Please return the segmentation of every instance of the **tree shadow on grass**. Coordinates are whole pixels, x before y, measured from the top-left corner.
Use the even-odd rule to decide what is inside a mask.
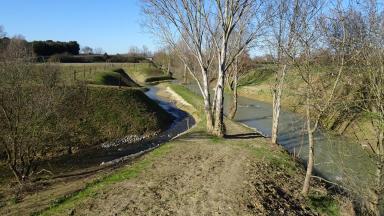
[[[228,139],[252,139],[264,137],[262,135],[256,132],[251,132],[253,133],[243,133],[239,134],[225,135],[225,138]]]
[[[102,78],[102,84],[106,85],[117,86],[128,86],[122,79],[117,76],[109,75],[104,75]]]

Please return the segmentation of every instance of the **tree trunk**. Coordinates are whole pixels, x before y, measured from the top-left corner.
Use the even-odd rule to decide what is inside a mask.
[[[372,203],[373,205],[373,209],[372,209],[375,214],[375,215],[379,216],[384,214],[383,197],[383,190],[384,185],[383,181],[384,181],[383,177],[384,173],[383,171],[384,167],[383,163],[384,163],[383,159],[378,159],[377,165],[376,176],[376,182],[374,190],[375,195],[374,200]]]
[[[183,83],[186,84],[187,84],[188,80],[187,79],[187,66],[188,65],[184,64],[184,68],[183,79]]]
[[[224,66],[222,63],[219,68],[219,72],[218,77],[216,91],[215,106],[214,127],[213,135],[220,137],[224,137],[225,133],[224,120],[224,80],[225,76],[224,71]]]
[[[281,106],[281,99],[284,81],[284,80],[286,73],[286,69],[287,65],[284,65],[280,72],[277,73],[276,77],[275,86],[273,90],[273,106],[272,125],[272,129],[271,140],[272,144],[276,144],[277,142],[278,128],[280,114]]]
[[[226,74],[225,75],[226,70],[226,66],[227,54],[228,43],[227,38],[223,38],[221,50],[219,51],[218,66],[218,74],[214,105],[215,106],[214,127],[213,135],[220,137],[224,137],[225,133],[224,116],[224,85]]]
[[[238,100],[237,83],[238,81],[237,72],[235,72],[233,86],[233,98],[231,107],[229,112],[228,117],[233,120],[237,112],[238,106]]]
[[[203,84],[204,104],[204,108],[206,119],[206,128],[208,133],[211,134],[213,133],[213,118],[212,114],[210,97],[209,86],[208,78],[206,69],[203,69]]]
[[[375,215],[379,216],[380,215],[384,215],[384,193],[384,145],[383,141],[384,137],[384,131],[382,130],[381,129],[378,135],[377,152],[377,160],[376,165],[377,167],[375,179],[375,189],[374,187],[375,196],[373,204],[373,210],[375,214]]]
[[[172,76],[169,74],[171,74],[170,67],[170,60],[168,61],[167,72],[168,76]]]
[[[9,163],[9,168],[10,168],[17,181],[19,184],[20,185],[24,184],[22,183],[23,179],[21,174],[19,173],[14,165],[10,164]]]
[[[307,196],[309,191],[310,186],[310,182],[312,175],[314,163],[314,139],[313,137],[314,129],[311,128],[310,106],[309,104],[309,102],[306,107],[307,122],[308,142],[309,147],[308,158],[307,166],[306,170],[306,174],[303,186],[302,193],[305,196]],[[308,98],[307,101],[309,100]]]

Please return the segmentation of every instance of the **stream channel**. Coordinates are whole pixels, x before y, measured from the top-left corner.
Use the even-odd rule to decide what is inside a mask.
[[[372,188],[376,165],[365,150],[355,141],[342,136],[338,136],[324,130],[318,129],[315,134],[315,164],[314,169],[315,175],[342,186],[346,189],[356,193],[359,197],[368,195],[368,188]],[[304,117],[296,113],[282,109],[281,111],[278,132],[278,143],[285,149],[306,163],[308,156],[308,140],[306,130],[306,126]],[[255,129],[267,137],[271,137],[272,115],[272,104],[267,103],[244,97],[238,97],[238,108],[235,120],[247,126]],[[200,94],[198,87],[192,84],[187,86],[191,90],[196,93]],[[225,111],[228,109],[230,100],[225,100]],[[225,98],[232,98],[228,96]]]

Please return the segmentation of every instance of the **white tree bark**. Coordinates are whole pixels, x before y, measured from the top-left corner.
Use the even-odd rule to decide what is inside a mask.
[[[277,142],[278,129],[279,121],[281,106],[281,99],[283,88],[284,80],[285,78],[287,65],[284,65],[276,76],[275,86],[273,90],[273,106],[272,125],[272,131],[271,140],[272,144],[276,144]]]

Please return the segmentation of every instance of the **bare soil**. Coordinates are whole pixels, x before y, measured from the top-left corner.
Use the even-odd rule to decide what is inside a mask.
[[[198,133],[192,133],[169,144],[173,149],[163,157],[156,159],[148,170],[142,173],[138,177],[102,188],[97,194],[78,203],[76,208],[67,210],[70,214],[77,215],[317,215],[306,204],[299,193],[304,175],[300,169],[293,175],[289,175],[280,167],[251,153],[250,148],[245,148],[244,144],[251,145],[251,148],[260,148],[269,143],[264,138],[248,135],[247,138],[240,137],[227,140],[213,140]],[[273,151],[281,154],[279,147],[272,147]]]

